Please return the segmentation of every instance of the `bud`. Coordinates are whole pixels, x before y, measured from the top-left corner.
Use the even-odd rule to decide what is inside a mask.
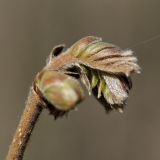
[[[74,78],[61,72],[48,70],[42,70],[37,76],[35,84],[38,89],[45,100],[46,100],[58,110],[63,111],[68,111],[74,108],[84,97],[84,93],[79,82]]]

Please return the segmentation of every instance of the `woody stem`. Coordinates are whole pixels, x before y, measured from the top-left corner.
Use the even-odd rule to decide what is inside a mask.
[[[25,109],[22,115],[20,122],[18,126],[15,134],[13,138],[13,140],[9,148],[8,154],[7,155],[6,160],[21,160],[23,159],[23,155],[26,148],[32,132],[35,125],[41,112],[42,112],[42,106],[40,98],[35,92],[33,89],[32,87],[26,103]]]

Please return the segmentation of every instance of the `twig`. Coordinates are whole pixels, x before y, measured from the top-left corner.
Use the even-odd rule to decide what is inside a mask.
[[[28,98],[24,112],[22,116],[9,150],[6,160],[23,160],[23,155],[27,145],[33,129],[42,110],[44,106],[46,107],[55,118],[62,116],[75,107],[84,97],[84,93],[81,85],[76,78],[79,78],[86,87],[91,94],[91,90],[95,96],[98,92],[98,99],[104,106],[107,112],[111,110],[116,109],[121,112],[128,96],[128,93],[131,88],[131,81],[129,77],[131,73],[140,73],[140,66],[136,63],[137,59],[133,56],[132,51],[128,50],[126,51],[120,50],[120,48],[108,43],[102,43],[100,38],[92,36],[88,36],[80,40],[74,44],[69,49],[64,52],[62,52],[64,45],[60,45],[53,48],[47,61],[46,65],[36,76]],[[78,73],[78,76],[72,77],[74,72]],[[72,74],[72,76],[66,75],[68,74]]]
[[[56,109],[50,105],[41,97],[42,95],[39,90],[36,86],[34,82],[31,88],[26,104],[25,109],[22,116],[18,126],[16,132],[14,136],[7,155],[6,160],[21,160],[23,159],[23,155],[26,148],[31,135],[34,127],[40,114],[41,113],[44,106],[45,106],[49,109],[50,113],[54,115],[55,118],[62,116],[65,112],[64,111],[60,111]],[[55,64],[55,68],[58,69],[59,65],[61,68],[65,63],[66,59],[69,60],[68,56],[63,55],[62,58],[57,59],[57,67]],[[52,51],[49,58],[50,58],[50,62],[52,59],[52,55],[55,54],[59,54],[57,53],[62,51],[58,49],[64,46],[61,45],[56,47],[52,50]],[[42,69],[39,73],[43,72],[45,70],[46,73],[49,69],[49,67],[48,67],[44,69]],[[38,76],[36,76],[35,81],[38,79]],[[61,76],[64,78],[62,75]]]
[[[22,160],[24,152],[30,137],[33,129],[42,110],[41,100],[39,96],[35,93],[35,92],[31,87],[30,95],[29,93],[28,99],[26,103],[26,106],[22,116],[20,122],[18,126],[12,142],[10,146],[8,154],[6,160]]]

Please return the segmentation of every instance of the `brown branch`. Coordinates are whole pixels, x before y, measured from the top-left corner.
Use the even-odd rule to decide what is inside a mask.
[[[58,110],[53,107],[49,107],[51,106],[47,103],[47,106],[46,106],[46,102],[43,101],[45,100],[41,97],[42,95],[39,90],[35,85],[35,83],[33,83],[33,86],[30,91],[26,104],[25,109],[22,116],[18,126],[16,132],[14,136],[7,155],[6,160],[22,160],[23,158],[24,152],[26,148],[31,135],[34,127],[40,114],[42,111],[44,105],[45,105],[54,116],[56,118],[60,116],[64,115],[65,112],[61,111]],[[62,61],[62,58],[58,58],[56,61],[56,65],[53,66],[57,69],[58,69],[64,65],[66,61]],[[61,56],[64,57],[64,60],[68,61],[72,58],[69,56]],[[45,71],[49,70],[49,66],[48,68],[45,68]],[[35,82],[37,79],[38,74],[35,79]],[[55,49],[51,52],[55,52],[56,47]],[[40,71],[43,72],[43,69]]]
[[[22,160],[24,152],[30,137],[33,129],[42,110],[42,106],[40,97],[37,95],[33,89],[32,87],[26,103],[26,106],[22,116],[20,122],[18,126],[12,142],[10,146],[8,154],[6,158],[6,160]]]

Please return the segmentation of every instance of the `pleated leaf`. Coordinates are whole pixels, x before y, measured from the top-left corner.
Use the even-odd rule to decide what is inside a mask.
[[[132,73],[138,73],[140,72],[140,68],[137,63],[137,59],[134,55],[133,57],[133,52],[130,50],[123,50],[116,46],[112,44],[103,42],[102,43],[102,39],[97,37],[92,36],[88,36],[80,40],[74,44],[71,48],[67,50],[67,54],[71,54],[75,57],[77,58],[77,62],[80,64],[82,64],[90,67],[91,68],[97,69],[103,71],[113,74],[124,74],[128,76]]]

